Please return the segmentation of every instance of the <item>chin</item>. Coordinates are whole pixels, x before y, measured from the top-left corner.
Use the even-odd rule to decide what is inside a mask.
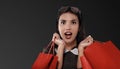
[[[65,43],[72,43],[74,41],[70,39],[65,39],[65,41],[64,39]]]

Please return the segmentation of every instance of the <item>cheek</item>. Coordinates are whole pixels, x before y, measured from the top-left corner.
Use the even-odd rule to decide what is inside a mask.
[[[79,31],[79,26],[77,26],[73,28],[73,32],[77,35],[77,34]]]
[[[58,30],[60,34],[61,36],[62,34],[64,29],[63,28],[63,27],[58,25]]]

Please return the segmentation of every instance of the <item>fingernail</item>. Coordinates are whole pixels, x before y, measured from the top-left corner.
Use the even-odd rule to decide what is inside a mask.
[[[91,35],[87,36],[90,37],[91,37]]]

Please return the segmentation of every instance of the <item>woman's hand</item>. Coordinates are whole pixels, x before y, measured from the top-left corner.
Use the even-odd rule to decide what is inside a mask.
[[[85,55],[84,54],[83,51],[84,53],[84,48],[92,44],[93,43],[93,39],[89,34],[89,36],[84,39],[84,40],[79,43],[78,48],[78,52],[79,52],[78,56],[78,60],[77,67],[79,68],[83,67],[82,66],[81,62],[80,57]]]
[[[80,42],[78,47],[79,55],[82,56],[84,55],[83,52],[85,48],[86,47],[92,44],[93,43],[93,39],[89,34],[89,36],[84,39],[84,40]]]
[[[52,41],[56,42],[54,43],[58,45],[57,55],[58,57],[58,65],[57,69],[62,69],[63,59],[63,55],[65,46],[65,42],[61,39],[60,38],[59,34],[55,33],[53,35]]]
[[[58,33],[54,33],[52,39],[53,42],[54,40],[55,44],[59,45],[57,46],[61,45],[64,45],[65,44],[63,40],[61,39],[60,38],[59,34]]]
[[[54,33],[53,35],[52,42],[53,40],[55,44],[59,46],[58,47],[57,54],[59,52],[63,53],[65,47],[65,43],[60,37],[58,33]]]
[[[79,43],[79,48],[82,48],[83,49],[88,46],[92,44],[93,43],[93,39],[89,34],[89,36],[84,39],[84,40]]]
[[[84,53],[84,48],[88,46],[93,43],[93,39],[89,34],[89,36],[84,39],[84,40],[79,43],[78,48],[78,52],[79,52],[78,56],[78,60],[77,67],[79,68],[83,67],[82,66],[81,62],[80,57],[84,55],[83,51]]]

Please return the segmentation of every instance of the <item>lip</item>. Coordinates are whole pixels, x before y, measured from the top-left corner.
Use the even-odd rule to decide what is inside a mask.
[[[66,32],[63,34],[68,35],[72,35],[72,32]]]
[[[68,31],[64,33],[66,39],[70,39],[72,36],[72,32]]]

